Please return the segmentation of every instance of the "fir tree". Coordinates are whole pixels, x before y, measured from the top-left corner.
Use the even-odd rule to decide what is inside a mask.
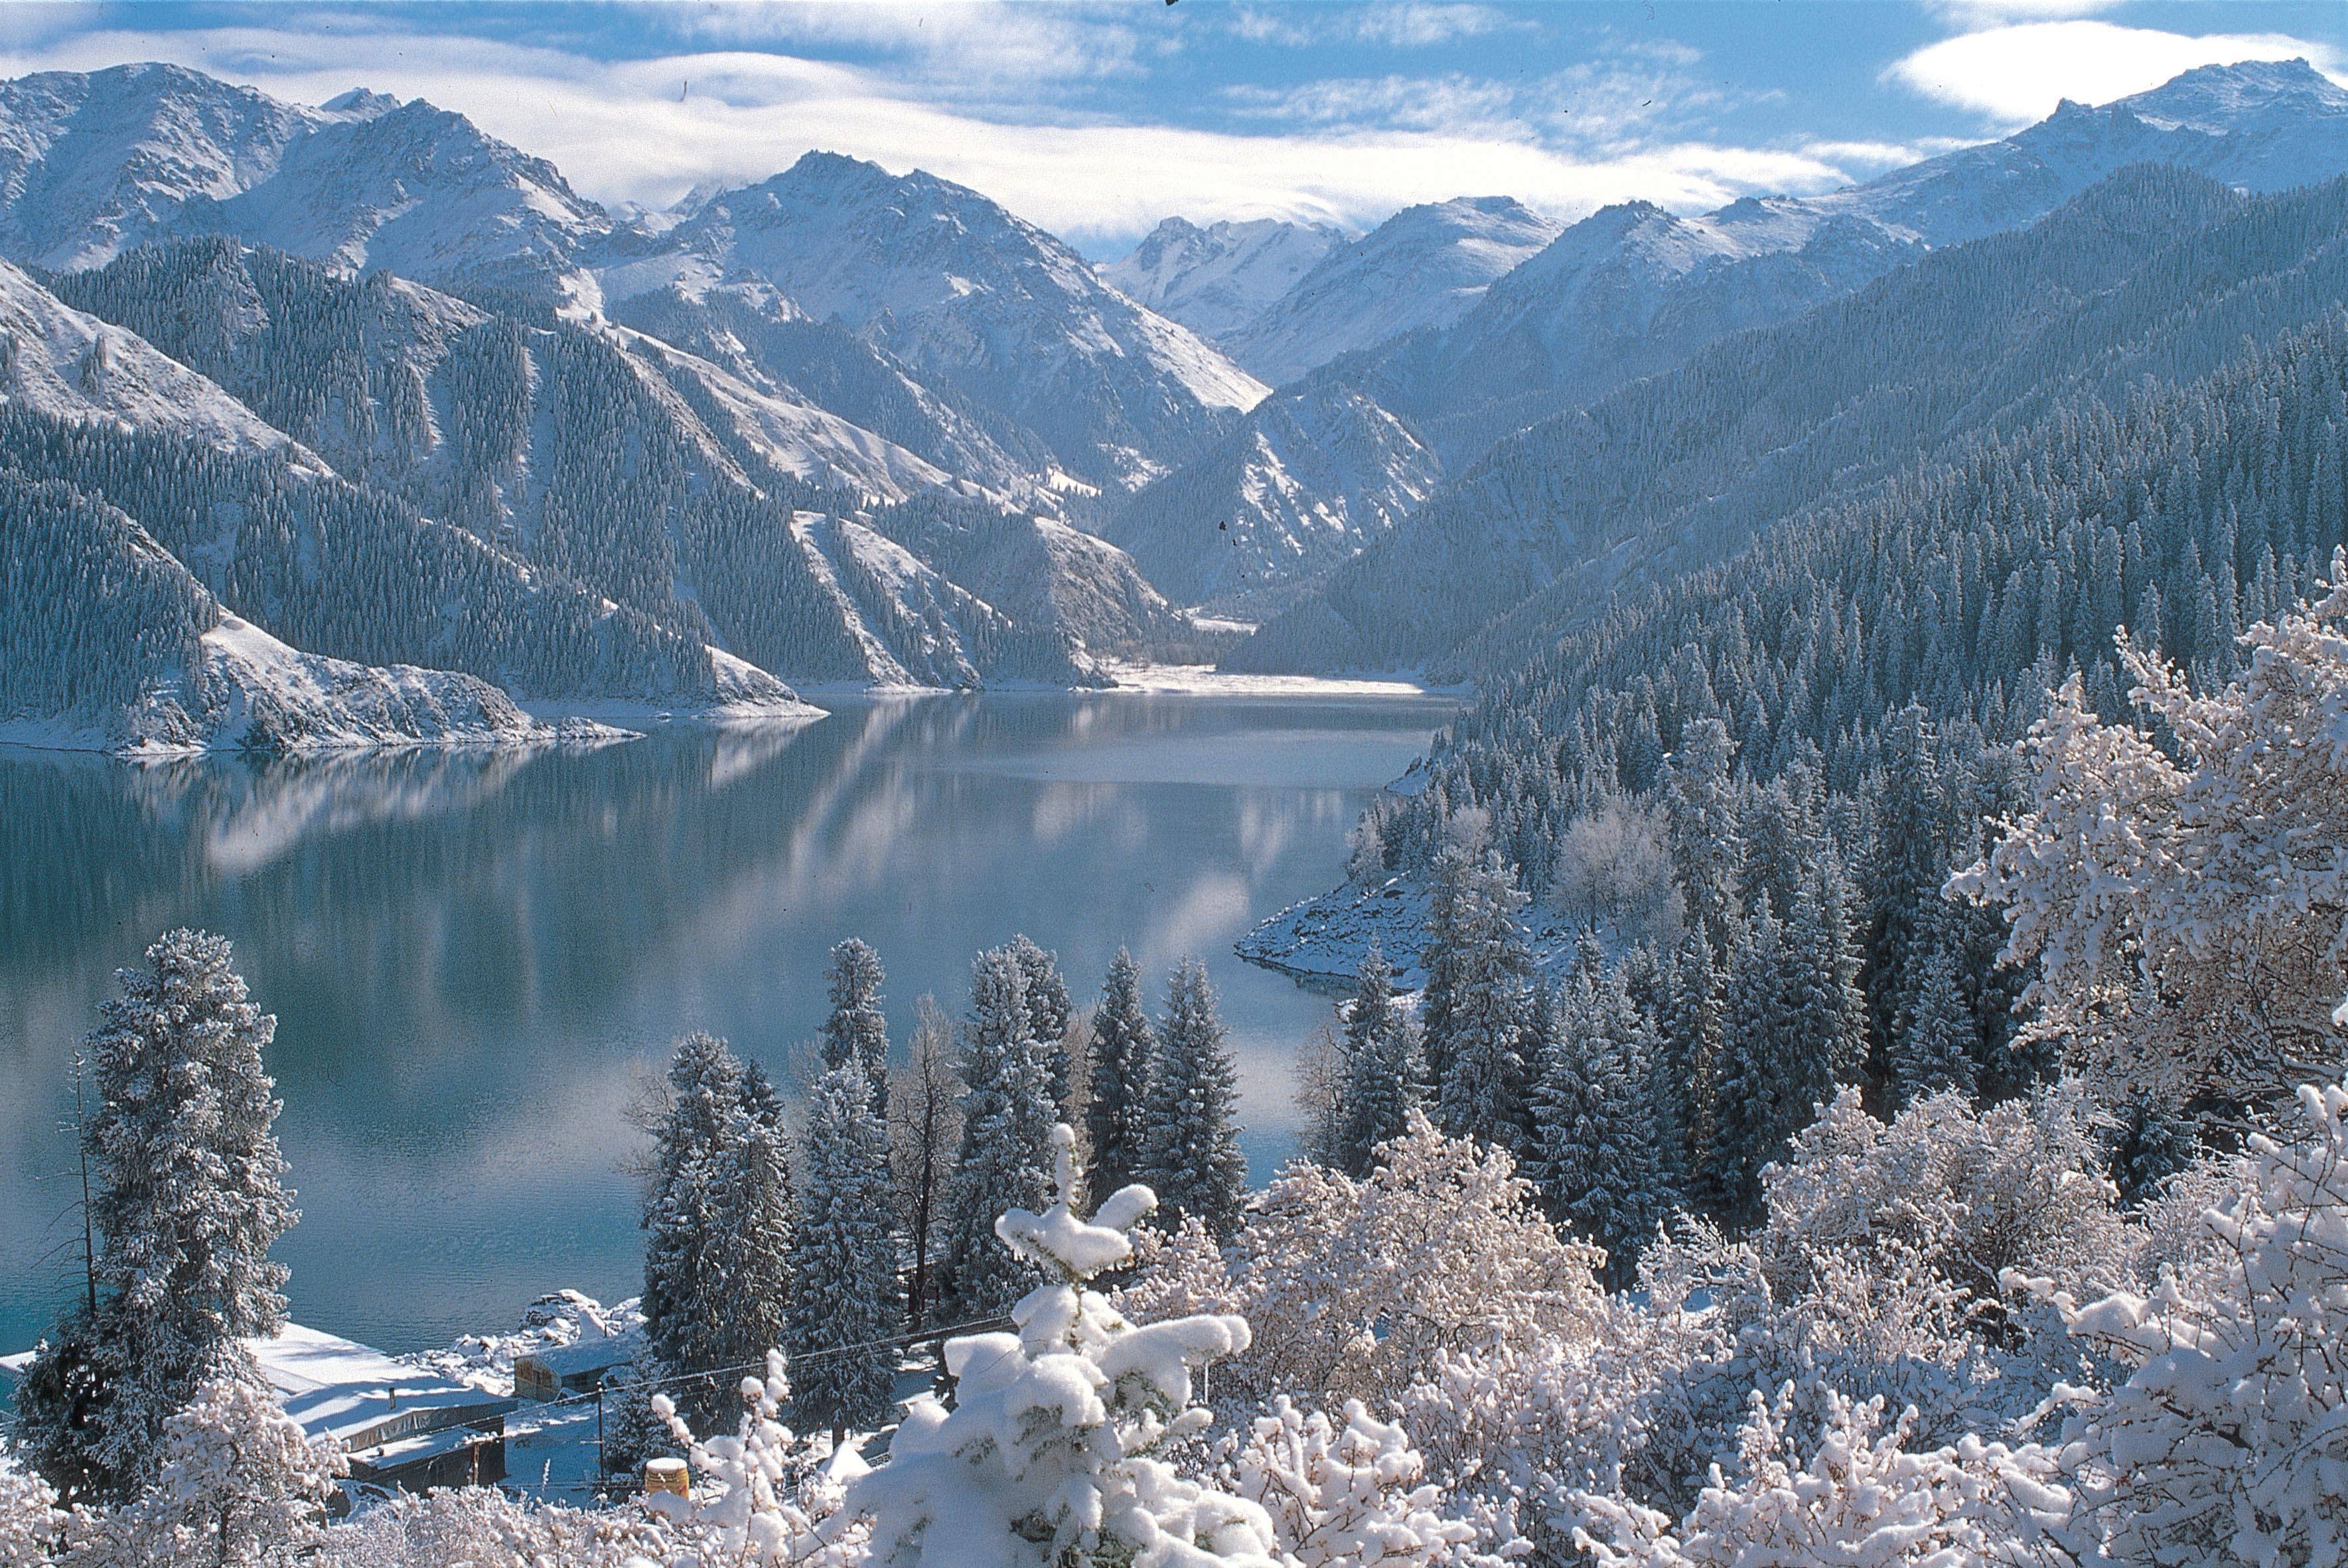
[[[974,964],[968,1016],[961,1032],[959,1073],[964,1086],[962,1138],[942,1220],[941,1310],[949,1320],[974,1319],[1001,1313],[1035,1283],[1031,1268],[999,1243],[993,1230],[995,1216],[1013,1208],[1036,1208],[1044,1202],[1052,1167],[1051,1130],[1056,1120],[1044,1047],[1034,1037],[1021,966],[1011,948],[983,953]]]
[[[899,1332],[901,1313],[886,1126],[871,1108],[869,1078],[860,1061],[830,1068],[816,1083],[807,1107],[801,1161],[802,1184],[793,1252],[789,1341],[795,1408],[808,1425],[830,1427],[836,1443],[849,1428],[877,1428],[888,1416],[899,1353],[886,1343]]]
[[[1121,947],[1111,961],[1093,1022],[1086,1122],[1088,1163],[1087,1177],[1105,1195],[1139,1179],[1144,1105],[1154,1038],[1141,995],[1138,968],[1128,951]]]
[[[1957,958],[1945,923],[1936,919],[1928,929],[1917,969],[1917,979],[1895,1026],[1889,1061],[1889,1085],[1894,1107],[1903,1107],[1922,1095],[1952,1089],[1972,1097],[1977,1090],[1976,1057],[1978,1035],[1959,983]]]
[[[1340,1168],[1358,1178],[1371,1168],[1377,1147],[1405,1131],[1409,1111],[1420,1105],[1426,1094],[1416,1026],[1394,1005],[1390,969],[1375,943],[1357,971],[1355,994],[1346,1006],[1342,1038],[1338,1125],[1335,1155]]]
[[[1702,923],[1692,923],[1669,969],[1666,998],[1659,1022],[1659,1062],[1684,1088],[1678,1100],[1684,1119],[1669,1150],[1668,1153],[1689,1198],[1708,1206],[1715,1202],[1707,1183],[1720,1115],[1721,1079],[1725,1070],[1725,982]]]
[[[1453,881],[1445,901],[1448,913],[1439,940],[1430,932],[1429,970],[1441,969],[1447,977],[1448,999],[1439,1036],[1430,1017],[1426,1047],[1429,1058],[1444,1064],[1437,1089],[1445,1130],[1513,1149],[1521,1136],[1528,1073],[1521,1048],[1532,961],[1518,918],[1529,902],[1496,853],[1487,851],[1478,861],[1461,861],[1447,868]]]
[[[1883,737],[1883,772],[1878,788],[1872,846],[1865,880],[1869,893],[1865,936],[1866,984],[1870,1045],[1879,1075],[1887,1074],[1900,1019],[1910,1013],[1921,978],[1921,936],[1948,872],[1944,848],[1946,801],[1938,748],[1939,733],[1925,707],[1911,702],[1893,718]]]
[[[821,1035],[821,1057],[828,1069],[853,1061],[862,1064],[872,1085],[873,1105],[885,1121],[888,1102],[890,1040],[880,994],[885,976],[878,954],[860,939],[849,938],[832,948],[829,988],[829,1009]]]
[[[1020,969],[1031,1034],[1044,1051],[1053,1103],[1065,1113],[1069,1107],[1073,1083],[1073,1067],[1068,1049],[1068,1028],[1073,1011],[1070,995],[1053,953],[1044,949],[1025,934],[1018,934],[1008,946]]]
[[[102,1239],[92,1267],[95,1300],[76,1304],[40,1351],[18,1395],[21,1450],[68,1497],[126,1497],[152,1474],[166,1422],[244,1337],[273,1335],[284,1324],[283,1268],[266,1254],[296,1219],[272,1125],[279,1109],[262,1059],[275,1023],[251,1003],[225,939],[184,928],[168,933],[146,952],[144,966],[119,972],[120,995],[108,1001],[88,1043],[95,1101],[81,1131],[95,1185],[90,1214]]]
[[[724,1369],[747,1365],[780,1341],[788,1315],[791,1194],[785,1141],[770,1088],[715,1037],[696,1033],[679,1040],[668,1073],[668,1102],[655,1127],[655,1150],[643,1222],[647,1232],[643,1302],[650,1363],[664,1376],[705,1375],[671,1390],[678,1407],[697,1430],[726,1422],[733,1409]]]
[[[1552,1019],[1540,1030],[1547,1039],[1532,1098],[1533,1130],[1527,1173],[1540,1187],[1552,1215],[1573,1233],[1606,1249],[1606,1282],[1617,1287],[1634,1278],[1638,1255],[1674,1202],[1664,1171],[1652,1099],[1653,1026],[1632,1006],[1618,972],[1609,976],[1584,967],[1569,977],[1560,995],[1543,1005]]]
[[[1728,966],[1723,1067],[1718,1080],[1714,1127],[1705,1170],[1707,1190],[1725,1217],[1740,1221],[1756,1212],[1761,1195],[1760,1173],[1791,1133],[1779,1079],[1780,1047],[1787,1030],[1783,931],[1765,896],[1746,917]]]
[[[1167,1010],[1158,1033],[1146,1099],[1141,1179],[1158,1195],[1161,1222],[1171,1228],[1193,1217],[1219,1237],[1228,1238],[1237,1228],[1245,1194],[1246,1161],[1238,1145],[1236,1071],[1203,964],[1193,956],[1180,961],[1169,977]]]
[[[1670,762],[1667,799],[1678,882],[1688,902],[1688,916],[1704,926],[1709,940],[1719,949],[1742,907],[1739,891],[1746,860],[1731,772],[1736,746],[1722,719],[1705,717],[1687,724]]]

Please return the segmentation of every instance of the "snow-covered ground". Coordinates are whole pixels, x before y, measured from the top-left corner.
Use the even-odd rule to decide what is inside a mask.
[[[1142,665],[1104,660],[1101,666],[1117,681],[1114,689],[1210,696],[1413,696],[1457,695],[1460,688],[1431,686],[1406,674],[1333,677],[1225,673],[1210,665]]]
[[[1423,953],[1430,892],[1417,879],[1396,877],[1367,888],[1351,882],[1287,908],[1243,935],[1233,946],[1240,957],[1314,985],[1349,985],[1374,942],[1394,971],[1396,989],[1416,991],[1426,984]],[[1533,959],[1544,970],[1570,960],[1578,934],[1537,903],[1525,912]]]

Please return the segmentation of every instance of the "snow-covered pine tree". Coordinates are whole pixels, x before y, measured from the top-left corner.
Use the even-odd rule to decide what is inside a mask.
[[[1050,1171],[1050,1130],[1056,1121],[1044,1048],[1033,1037],[1021,966],[1008,947],[983,952],[974,962],[968,1016],[961,1030],[959,1072],[964,1087],[962,1137],[942,1219],[941,1313],[948,1321],[975,1319],[1006,1311],[1035,1282],[1031,1266],[1001,1245],[993,1233],[996,1215],[1043,1202]]]
[[[1685,725],[1669,763],[1665,792],[1677,882],[1687,902],[1687,917],[1702,924],[1716,951],[1725,946],[1727,930],[1742,908],[1739,892],[1746,856],[1731,770],[1736,746],[1722,719],[1703,717]]]
[[[788,1315],[790,1202],[787,1150],[770,1090],[718,1038],[698,1032],[679,1040],[668,1072],[668,1103],[656,1126],[654,1166],[642,1222],[647,1232],[643,1296],[650,1366],[666,1376],[713,1375],[674,1386],[671,1396],[698,1430],[731,1423],[733,1378],[716,1373],[755,1360],[780,1339]]]
[[[1086,1125],[1088,1179],[1108,1192],[1138,1179],[1145,1098],[1153,1035],[1141,993],[1138,965],[1122,946],[1111,961],[1093,1020]]]
[[[1859,984],[1860,961],[1847,910],[1849,902],[1839,869],[1829,857],[1797,883],[1784,913],[1781,994],[1785,1015],[1774,1042],[1787,1119],[1787,1135],[1808,1124],[1818,1108],[1833,1099],[1838,1084],[1859,1080],[1867,1055],[1865,996]]]
[[[887,1418],[899,1354],[888,1342],[900,1332],[901,1306],[886,1126],[871,1108],[869,1078],[860,1060],[832,1067],[817,1080],[804,1113],[798,1218],[794,1235],[788,1345],[795,1386],[794,1408],[806,1426],[829,1426],[836,1443],[847,1429],[876,1428]]]
[[[1070,995],[1054,954],[1023,934],[1014,936],[1008,948],[1020,968],[1032,1035],[1044,1050],[1054,1105],[1066,1111],[1073,1086],[1073,1068],[1068,1047],[1068,1027],[1073,1010]]]
[[[908,1321],[916,1330],[925,1324],[937,1290],[934,1263],[939,1225],[961,1133],[961,1089],[952,1061],[952,1027],[932,997],[925,994],[917,1002],[906,1067],[901,1068],[890,1104],[892,1162],[897,1185],[900,1221],[912,1264],[907,1284]]]
[[[1405,1131],[1409,1111],[1422,1103],[1426,1094],[1416,1025],[1393,1003],[1391,969],[1375,942],[1357,970],[1355,992],[1346,1006],[1344,1023],[1336,1156],[1339,1167],[1356,1178],[1367,1173],[1376,1148]]]
[[[1478,1138],[1513,1150],[1522,1136],[1528,1070],[1521,1050],[1531,959],[1519,918],[1529,901],[1498,854],[1488,851],[1478,861],[1457,861],[1444,868],[1451,879],[1447,899],[1449,911],[1438,947],[1430,933],[1429,970],[1440,966],[1447,977],[1448,999],[1439,1037],[1430,1017],[1426,1046],[1430,1059],[1444,1063],[1437,1092],[1443,1127],[1456,1136]]]
[[[1888,723],[1881,740],[1882,773],[1876,782],[1873,831],[1864,880],[1869,895],[1864,940],[1870,1051],[1878,1072],[1890,1063],[1900,1019],[1909,1015],[1921,979],[1925,932],[1949,870],[1943,843],[1948,806],[1939,752],[1939,729],[1921,703],[1909,703]]]
[[[1663,1007],[1659,1021],[1659,1062],[1680,1083],[1684,1119],[1675,1149],[1667,1150],[1689,1201],[1709,1207],[1714,1202],[1706,1185],[1717,1129],[1720,1080],[1723,1072],[1725,1014],[1725,979],[1703,923],[1691,923],[1668,972]]]
[[[1765,898],[1746,913],[1729,959],[1725,992],[1726,1010],[1714,1128],[1706,1169],[1706,1189],[1724,1216],[1739,1221],[1758,1212],[1761,1170],[1774,1156],[1789,1131],[1780,1102],[1777,1043],[1787,1028],[1783,929]]]
[[[1456,967],[1465,955],[1457,928],[1462,895],[1481,859],[1489,836],[1488,814],[1474,808],[1457,812],[1443,823],[1443,837],[1428,868],[1429,902],[1423,952],[1426,980],[1419,1001],[1426,1051],[1433,1081],[1438,1086],[1448,1077],[1451,1016],[1459,979]]]
[[[1916,979],[1894,1028],[1888,1059],[1890,1093],[1894,1107],[1902,1107],[1925,1094],[1953,1088],[1970,1097],[1977,1092],[1978,1033],[1960,985],[1957,954],[1952,946],[1952,923],[1928,909],[1916,969]]]
[[[280,1108],[262,1060],[275,1023],[251,1002],[224,938],[179,928],[148,948],[143,966],[119,971],[120,995],[107,1001],[88,1042],[94,1106],[80,1130],[95,1183],[90,1213],[102,1242],[94,1263],[95,1305],[80,1301],[61,1319],[57,1338],[43,1345],[17,1396],[20,1450],[67,1498],[126,1497],[153,1475],[166,1423],[242,1337],[274,1334],[284,1323],[283,1269],[266,1253],[297,1218],[272,1124]]]
[[[1167,1009],[1158,1032],[1148,1078],[1142,1144],[1142,1177],[1159,1199],[1160,1221],[1170,1228],[1193,1216],[1218,1236],[1227,1238],[1239,1224],[1248,1168],[1238,1144],[1236,1070],[1203,962],[1193,956],[1182,958],[1169,976]]]
[[[1089,1222],[1077,1216],[1073,1131],[1063,1124],[1053,1130],[1055,1204],[1042,1212],[1016,1209],[1001,1216],[996,1233],[1040,1285],[1016,1305],[1017,1332],[974,1335],[949,1341],[943,1353],[957,1387],[953,1409],[931,1398],[913,1402],[892,1442],[891,1460],[850,1483],[845,1511],[871,1518],[872,1568],[942,1568],[980,1563],[1004,1568],[1130,1562],[1139,1568],[1276,1568],[1274,1526],[1262,1507],[1182,1475],[1157,1450],[1204,1429],[1211,1417],[1192,1404],[1192,1370],[1249,1346],[1246,1320],[1218,1315],[1186,1315],[1135,1327],[1088,1284],[1133,1254],[1128,1231],[1152,1206],[1149,1190],[1133,1185],[1109,1195]]]
[[[832,948],[828,986],[829,1008],[821,1035],[821,1057],[827,1069],[851,1060],[863,1064],[872,1086],[874,1108],[885,1120],[888,1106],[890,1040],[880,993],[885,975],[878,953],[860,939],[850,937]]]
[[[1653,1026],[1632,1004],[1619,974],[1580,965],[1547,1006],[1553,1019],[1541,1032],[1548,1037],[1531,1100],[1532,1131],[1527,1176],[1538,1185],[1553,1217],[1580,1237],[1606,1250],[1605,1281],[1615,1288],[1636,1277],[1638,1253],[1675,1203],[1665,1176],[1652,1099]]]

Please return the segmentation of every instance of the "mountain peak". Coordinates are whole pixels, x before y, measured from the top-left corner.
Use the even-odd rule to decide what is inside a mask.
[[[365,88],[354,88],[328,100],[319,107],[325,111],[364,119],[371,119],[400,108],[402,100],[393,95]]]

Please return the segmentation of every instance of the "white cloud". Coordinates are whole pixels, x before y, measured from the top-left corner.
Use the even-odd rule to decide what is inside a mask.
[[[1916,50],[1890,67],[1885,77],[1941,102],[1978,113],[1995,124],[2014,127],[2050,114],[2062,98],[2098,104],[2148,89],[2193,67],[2304,57],[2320,68],[2338,75],[2336,52],[2321,44],[2282,34],[2225,34],[2196,36],[2085,20],[2033,22],[1966,33]]]
[[[1290,135],[1254,135],[1145,123],[1012,124],[910,88],[891,72],[743,47],[711,47],[642,59],[602,62],[561,47],[417,31],[385,15],[349,12],[266,27],[17,35],[0,53],[0,73],[98,67],[146,57],[179,61],[294,100],[316,103],[359,84],[462,111],[492,134],[553,160],[585,195],[664,205],[699,181],[762,180],[815,147],[866,157],[901,172],[916,165],[972,186],[1077,243],[1099,246],[1138,235],[1169,211],[1201,219],[1273,215],[1366,227],[1405,204],[1500,191],[1564,216],[1638,196],[1683,211],[1709,208],[1751,191],[1819,191],[1846,181],[1849,171],[1831,158],[1687,139],[1560,150],[1512,129],[1478,121],[1478,97],[1463,86],[1451,98],[1452,113],[1405,124],[1314,123]]]
[[[1228,23],[1239,36],[1251,42],[1292,46],[1353,42],[1404,49],[1423,48],[1484,35],[1518,24],[1492,6],[1468,3],[1437,3],[1433,0],[1381,0],[1372,5],[1306,4],[1247,5],[1232,7]]]

